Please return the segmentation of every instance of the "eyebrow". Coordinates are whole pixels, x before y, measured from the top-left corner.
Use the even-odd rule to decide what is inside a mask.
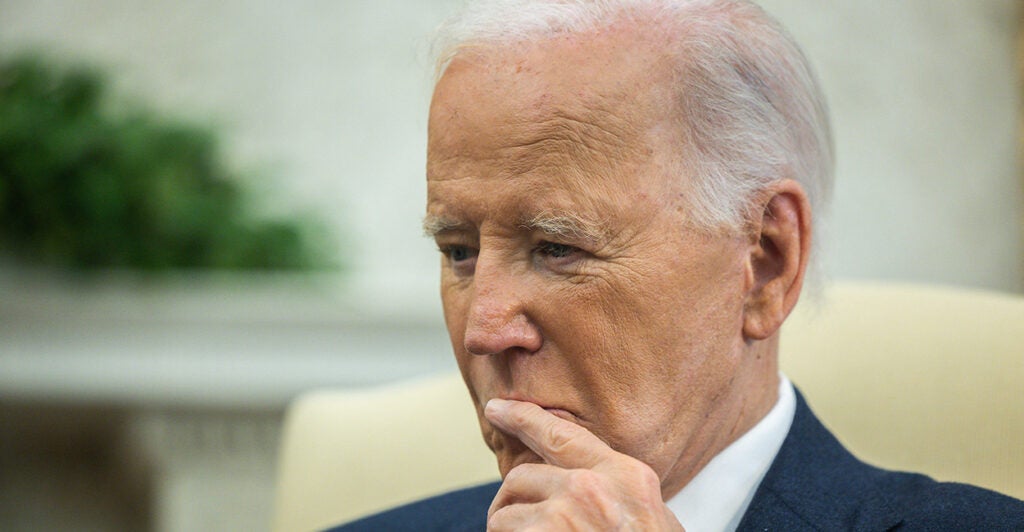
[[[424,236],[429,237],[433,237],[439,234],[456,230],[465,226],[465,222],[450,218],[431,214],[427,214],[422,221],[422,228]]]
[[[547,211],[521,221],[517,226],[532,231],[538,231],[547,235],[564,239],[581,239],[593,242],[602,242],[607,235],[601,224],[571,213]],[[456,219],[427,213],[422,222],[423,236],[431,237],[448,232],[460,230],[466,228],[466,223]]]
[[[519,223],[521,227],[531,230],[535,230],[554,237],[577,240],[581,239],[593,242],[602,242],[606,236],[606,232],[600,224],[572,213],[547,211]]]

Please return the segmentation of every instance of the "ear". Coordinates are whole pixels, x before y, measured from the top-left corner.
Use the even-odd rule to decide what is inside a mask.
[[[776,333],[798,300],[811,249],[811,209],[806,194],[800,184],[793,180],[787,179],[774,184],[766,195],[767,201],[763,202],[760,217],[752,220],[752,240],[747,264],[748,292],[744,310],[743,336],[747,341],[767,339]]]

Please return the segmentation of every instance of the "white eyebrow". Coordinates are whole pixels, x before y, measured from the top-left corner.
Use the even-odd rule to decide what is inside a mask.
[[[603,240],[606,234],[601,225],[573,213],[557,212],[543,212],[519,224],[526,229],[535,230],[551,236],[572,239],[582,239],[593,242],[599,242]]]
[[[433,237],[441,233],[454,230],[464,226],[465,224],[459,220],[431,214],[427,214],[422,221],[422,228],[424,236],[429,237]]]
[[[571,213],[546,211],[519,223],[519,226],[527,230],[536,231],[555,237],[566,239],[581,239],[592,242],[600,242],[606,237],[606,233],[600,224]],[[466,226],[465,222],[455,219],[427,213],[422,222],[423,235],[427,237],[434,237],[439,234],[460,229]]]

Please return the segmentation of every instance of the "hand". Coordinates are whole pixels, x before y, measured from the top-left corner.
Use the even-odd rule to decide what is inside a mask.
[[[664,530],[683,531],[682,526],[662,501],[659,477],[649,466],[631,457],[615,451],[585,428],[560,418],[530,402],[493,399],[485,406],[485,417],[498,429],[517,438],[544,460],[543,464],[520,464],[509,471],[488,512],[488,530]]]

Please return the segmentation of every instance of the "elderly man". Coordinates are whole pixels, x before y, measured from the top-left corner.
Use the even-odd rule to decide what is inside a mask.
[[[351,530],[551,530],[574,529],[686,530],[994,529],[1024,529],[1024,503],[968,486],[937,483],[923,476],[881,471],[857,461],[824,429],[778,369],[779,328],[798,300],[811,256],[813,216],[831,186],[831,142],[824,104],[805,58],[783,30],[752,3],[721,0],[626,0],[606,1],[489,2],[474,5],[443,29],[440,75],[430,110],[425,230],[435,238],[442,255],[441,294],[450,337],[486,441],[496,455],[503,482],[448,494],[352,523]]]

